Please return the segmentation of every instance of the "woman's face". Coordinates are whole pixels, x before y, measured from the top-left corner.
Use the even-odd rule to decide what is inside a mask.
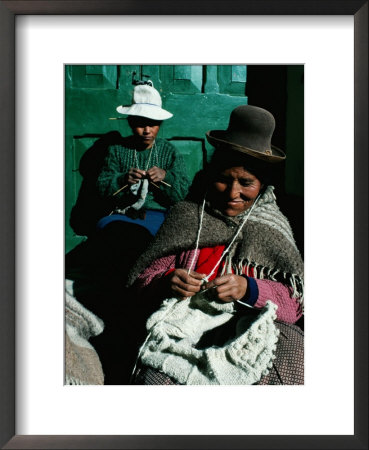
[[[161,122],[157,121],[148,118],[142,117],[134,116],[129,118],[129,124],[133,132],[140,147],[145,148],[151,148],[156,137],[159,131]]]
[[[242,166],[236,166],[220,171],[215,178],[213,185],[212,200],[214,206],[228,216],[233,217],[247,210],[253,203],[263,186],[257,177],[249,172]]]

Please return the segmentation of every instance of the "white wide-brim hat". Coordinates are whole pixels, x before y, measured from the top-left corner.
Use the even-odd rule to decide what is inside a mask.
[[[121,105],[116,108],[117,112],[121,114],[145,117],[155,120],[165,120],[170,118],[174,115],[162,108],[162,100],[158,91],[152,86],[148,84],[135,86],[133,93],[132,105],[127,106]]]

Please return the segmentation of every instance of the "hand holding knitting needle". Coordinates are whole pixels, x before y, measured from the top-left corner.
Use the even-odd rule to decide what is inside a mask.
[[[128,186],[136,184],[138,181],[146,177],[146,172],[140,169],[136,168],[131,168],[125,177],[126,183],[120,188],[111,195],[115,196],[127,188]]]
[[[147,177],[147,172],[143,170],[136,168],[130,168],[127,175],[127,183],[130,185],[136,184],[138,181]]]
[[[202,280],[205,276],[205,274],[201,274],[193,271],[188,272],[186,269],[176,269],[165,277],[169,285],[169,288],[172,294],[178,297],[183,300],[194,295],[200,291],[202,283]]]
[[[159,185],[155,183],[160,182],[166,186],[171,187],[171,185],[167,183],[163,180],[166,174],[166,171],[155,166],[146,171],[136,168],[131,168],[126,176],[126,184],[111,195],[115,196],[116,195],[125,189],[130,185],[136,184],[140,180],[146,178],[150,181],[149,182],[157,188],[160,189]]]
[[[219,300],[225,302],[231,302],[236,301],[241,299],[245,296],[247,289],[247,280],[245,277],[233,274],[227,274],[222,276],[218,277],[207,283],[203,284],[201,290],[207,290],[212,288],[211,295],[214,299]]]
[[[154,166],[147,170],[146,175],[146,176],[150,182],[158,183],[163,181],[166,175],[166,171],[165,170],[155,166]]]
[[[162,169],[155,166],[146,171],[145,177],[149,180],[150,184],[154,186],[160,190],[160,186],[156,183],[161,183],[169,187],[171,187],[171,185],[162,180],[166,177],[166,170]]]

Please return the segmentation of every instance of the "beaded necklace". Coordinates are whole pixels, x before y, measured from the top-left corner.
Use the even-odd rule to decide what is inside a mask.
[[[158,159],[156,146],[156,142],[155,139],[151,148],[150,147],[150,152],[146,162],[146,166],[145,169],[141,169],[138,160],[137,155],[137,151],[138,150],[134,149],[134,162],[137,168],[141,170],[147,171],[149,169],[152,155],[153,153],[155,158],[156,164],[157,167],[158,165]]]

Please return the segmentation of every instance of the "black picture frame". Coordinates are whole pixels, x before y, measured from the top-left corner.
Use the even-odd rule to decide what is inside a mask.
[[[368,0],[230,0],[226,1],[204,0],[188,0],[184,1],[158,0],[150,2],[146,0],[13,0],[0,2],[0,96],[1,100],[0,119],[0,270],[0,356],[0,445],[6,449],[98,449],[234,449],[313,449],[368,449],[368,444]],[[355,214],[354,267],[355,348],[354,399],[354,435],[294,436],[224,436],[213,435],[207,436],[136,436],[132,435],[118,436],[20,436],[15,434],[15,296],[16,290],[15,267],[15,226],[15,58],[15,19],[16,15],[42,14],[67,15],[142,14],[144,10],[145,14],[214,15],[232,14],[243,15],[350,15],[354,16],[355,67],[354,112],[355,116],[354,125]],[[339,376],[339,361],[336,367],[332,367],[332,376]]]

